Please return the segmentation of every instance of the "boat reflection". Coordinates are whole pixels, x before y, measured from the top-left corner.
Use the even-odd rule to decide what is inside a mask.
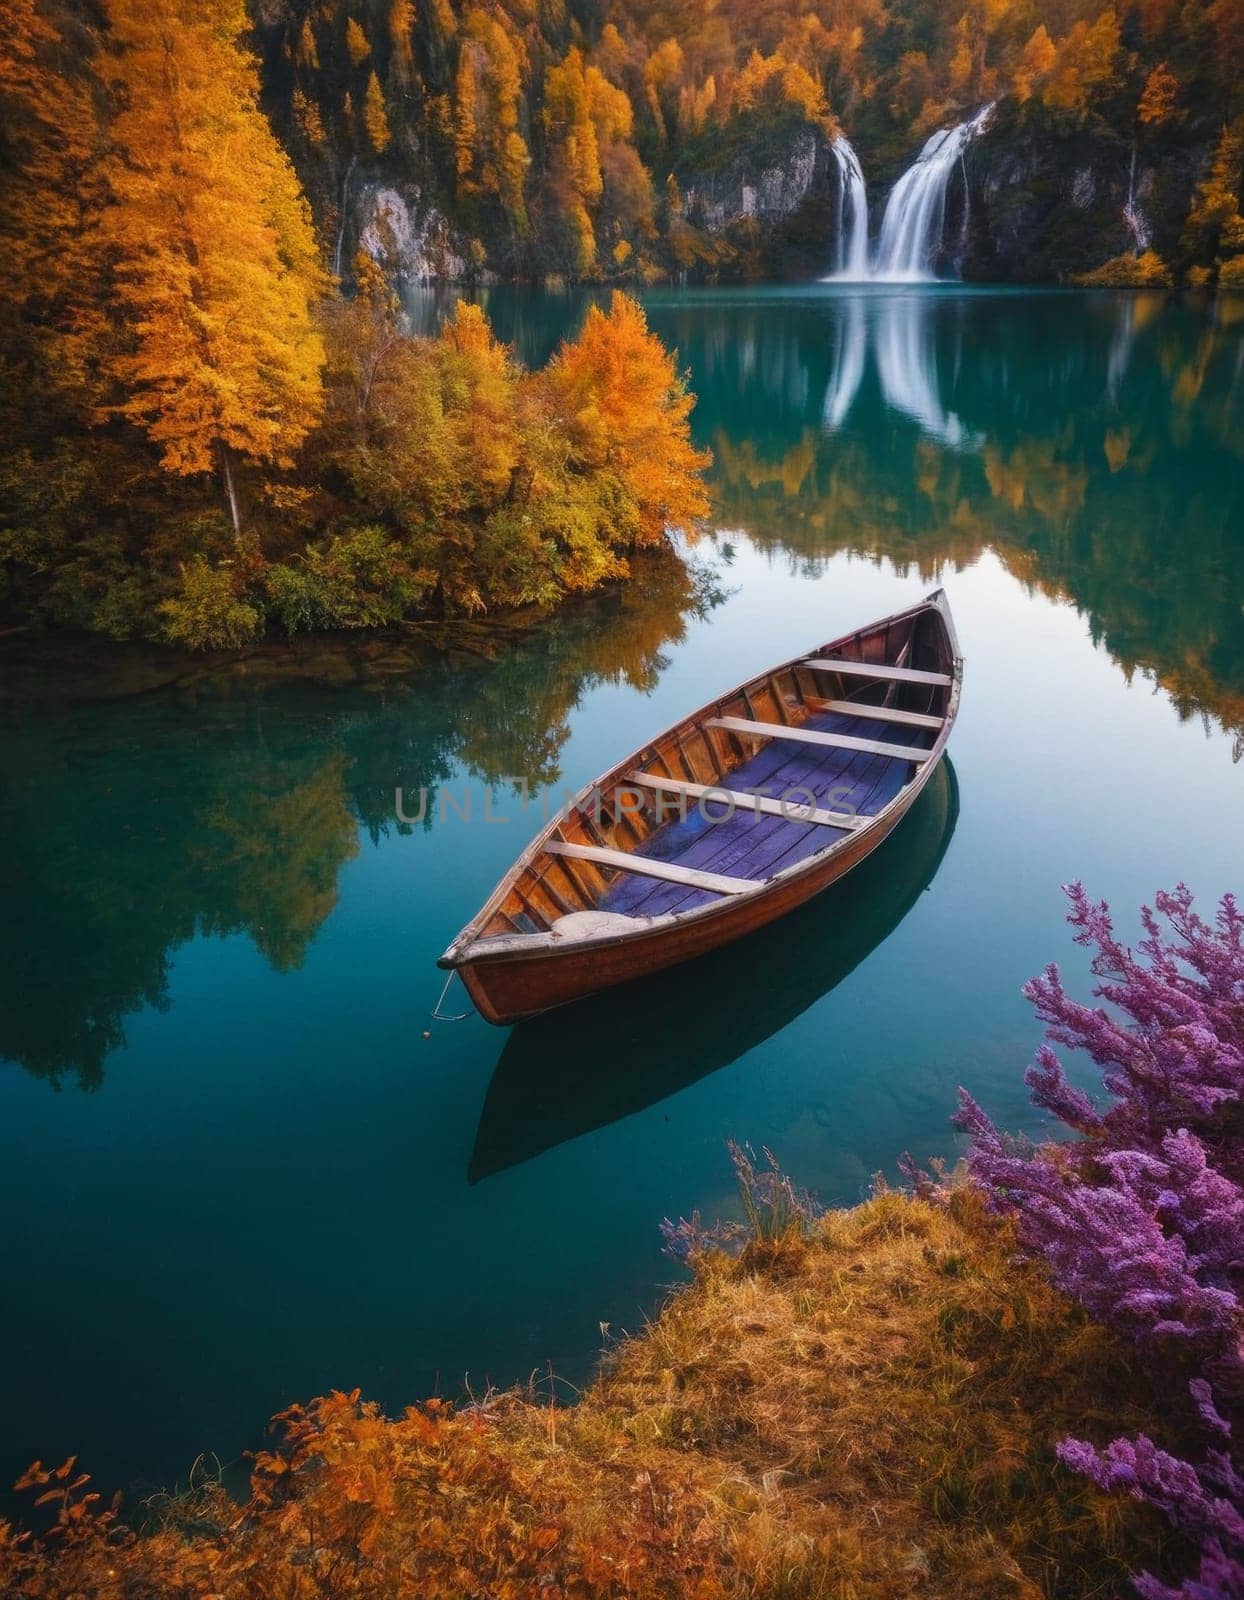
[[[774,1035],[833,990],[895,930],[934,877],[950,843],[958,816],[958,785],[951,763],[945,758],[915,806],[886,843],[848,877],[772,927],[689,964],[517,1025],[507,1040],[486,1095],[467,1176],[472,1184],[533,1158],[558,1145],[647,1108],[730,1063]]]

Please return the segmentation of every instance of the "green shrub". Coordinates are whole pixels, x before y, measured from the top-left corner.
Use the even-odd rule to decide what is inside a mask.
[[[364,526],[333,537],[327,545],[309,545],[294,562],[272,565],[263,579],[270,609],[288,634],[315,629],[368,628],[393,623],[417,608],[435,581],[432,572],[412,565],[404,551],[380,527]]]
[[[238,575],[226,564],[212,567],[201,557],[196,557],[190,564],[182,568],[178,592],[156,608],[162,620],[161,633],[166,640],[196,650],[239,648],[260,633],[262,613],[238,594]]]

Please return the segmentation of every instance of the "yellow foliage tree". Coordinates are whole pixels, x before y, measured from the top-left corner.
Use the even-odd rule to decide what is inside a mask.
[[[460,188],[467,192],[482,191],[497,197],[516,232],[525,232],[527,225],[525,183],[531,155],[519,130],[519,105],[527,59],[521,39],[495,14],[474,6],[464,14],[455,89],[454,147]]]
[[[1109,91],[1117,82],[1117,67],[1121,38],[1118,19],[1113,9],[1102,12],[1091,25],[1083,20],[1077,21],[1058,47],[1056,61],[1043,90],[1043,100],[1047,106],[1081,117],[1092,99]]]
[[[376,74],[373,70],[369,76],[364,102],[364,125],[371,148],[378,153],[383,152],[390,142],[391,137],[388,123],[384,96]]]
[[[298,40],[295,56],[298,65],[307,71],[317,71],[320,65],[317,45],[310,18],[306,17],[303,21]]]
[[[346,48],[353,66],[358,69],[371,53],[371,46],[365,31],[355,18],[351,17],[347,19],[346,34]]]
[[[631,297],[615,291],[608,313],[592,305],[577,340],[563,345],[546,370],[543,380],[566,430],[574,458],[586,469],[613,472],[638,509],[638,543],[658,543],[668,525],[689,527],[709,511],[701,474],[711,458],[691,443],[689,419],[694,403],[676,369],[674,356],[648,328],[642,307]]]
[[[311,146],[318,148],[324,145],[326,137],[322,119],[317,104],[300,88],[295,88],[292,96],[291,105],[295,121],[301,133]]]
[[[644,79],[646,100],[659,136],[663,139],[667,137],[671,118],[667,113],[676,110],[680,89],[684,79],[685,63],[683,51],[676,38],[668,37],[652,51],[644,67]]]
[[[828,108],[823,89],[802,65],[789,61],[779,52],[766,57],[754,50],[736,78],[724,109],[744,112],[757,109],[776,110],[784,104],[796,107],[809,122],[828,124]]]
[[[103,193],[99,124],[85,70],[69,77],[57,65],[67,56],[61,36],[42,18],[33,0],[0,0],[0,321],[20,317],[49,339],[50,372],[56,380],[81,377],[80,360],[97,320],[98,213]]]
[[[1035,30],[1023,48],[1019,64],[1013,75],[1013,91],[1021,104],[1027,102],[1053,69],[1057,58],[1057,49],[1044,23]]]
[[[571,47],[563,61],[550,68],[545,79],[543,119],[550,148],[551,187],[555,202],[566,227],[572,271],[581,276],[591,274],[596,261],[596,244],[591,214],[604,192],[598,140],[583,54],[577,47]]]
[[[391,69],[396,82],[406,87],[411,81],[414,71],[412,36],[415,23],[415,11],[413,0],[393,0],[389,13],[388,27],[391,44]]]
[[[243,0],[110,0],[109,13],[117,49],[115,69],[123,91],[112,132],[116,152],[108,170],[114,199],[103,220],[105,238],[114,255],[118,297],[131,322],[133,340],[106,362],[124,395],[108,409],[139,424],[161,448],[164,468],[183,476],[218,471],[223,478],[235,532],[241,524],[232,457],[285,465],[321,413],[323,347],[313,311],[325,286],[308,210],[294,174],[259,107],[257,63],[237,43],[248,25]]]
[[[462,484],[486,502],[497,500],[508,491],[518,458],[517,395],[519,373],[508,348],[496,339],[480,306],[460,300],[441,334],[439,373],[442,406],[449,421],[453,440],[452,452]]]
[[[468,44],[459,51],[454,97],[453,136],[456,169],[460,189],[469,189],[471,176],[475,163],[475,148],[477,133],[477,50]]]
[[[1154,124],[1166,121],[1173,111],[1179,88],[1178,80],[1165,63],[1161,62],[1148,75],[1137,109],[1138,120],[1143,124]]]
[[[1244,252],[1244,217],[1241,213],[1239,196],[1244,180],[1244,113],[1225,126],[1217,145],[1209,171],[1199,186],[1185,228],[1182,245],[1187,255],[1206,266],[1216,261],[1228,261]],[[1239,269],[1233,268],[1229,278]]]

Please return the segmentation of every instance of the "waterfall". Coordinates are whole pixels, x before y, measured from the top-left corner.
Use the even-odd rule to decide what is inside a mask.
[[[1151,239],[1148,223],[1135,197],[1136,149],[1132,148],[1127,197],[1123,212],[1124,221],[1132,237],[1134,248],[1134,253],[1138,256],[1148,249]]]
[[[340,220],[334,253],[333,272],[335,277],[340,278],[342,273],[342,258],[346,233],[348,214],[348,200],[350,180],[357,163],[357,155],[351,157],[343,181],[340,208]]]
[[[931,267],[942,243],[948,182],[968,143],[985,128],[993,108],[992,103],[983,108],[974,118],[953,128],[936,132],[928,139],[915,163],[900,177],[889,195],[882,222],[872,277],[884,281],[918,281],[932,276]]]
[[[861,280],[869,277],[868,246],[868,214],[866,190],[858,157],[849,141],[840,134],[831,147],[839,173],[837,216],[835,277],[851,280]]]

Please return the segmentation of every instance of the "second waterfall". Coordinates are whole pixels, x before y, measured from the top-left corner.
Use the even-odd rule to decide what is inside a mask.
[[[856,152],[845,136],[839,136],[831,147],[838,169],[837,242],[837,276],[851,280],[867,278],[869,271],[868,251],[869,237],[867,195],[861,168]]]

